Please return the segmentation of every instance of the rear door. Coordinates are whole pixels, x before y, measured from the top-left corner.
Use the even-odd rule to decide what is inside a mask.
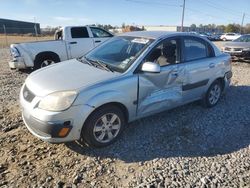
[[[94,43],[93,38],[89,36],[89,33],[86,27],[72,27],[71,29],[70,27],[70,32],[69,41],[67,41],[68,45],[69,45],[70,57],[72,58],[76,58],[81,56],[85,54],[93,48],[94,48]]]
[[[188,102],[193,101],[202,97],[202,94],[206,93],[207,85],[210,80],[214,78],[216,73],[216,67],[218,67],[215,60],[216,60],[214,53],[213,48],[208,42],[202,39],[195,37],[183,37],[182,43],[183,45],[183,66],[185,66],[186,74],[186,79],[183,84],[182,91],[183,89],[183,101],[184,103]]]
[[[93,40],[95,48],[97,46],[108,39],[114,36],[110,33],[100,28],[94,27],[90,27],[91,32],[93,36]]]
[[[159,43],[145,58],[144,62],[148,61],[161,64],[161,69],[160,73],[150,73],[142,72],[138,73],[139,77],[138,98],[138,107],[137,112],[138,116],[143,116],[164,110],[175,107],[181,104],[182,98],[182,86],[184,78],[184,71],[182,67],[180,68],[178,63],[180,62],[180,38],[172,38],[170,39],[166,39]],[[165,59],[163,52],[163,44],[167,43],[173,46],[169,48],[172,52],[167,54],[169,63],[164,63]],[[173,48],[175,45],[175,49],[173,52]]]

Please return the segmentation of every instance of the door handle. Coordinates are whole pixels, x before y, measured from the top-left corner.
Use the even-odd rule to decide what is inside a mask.
[[[75,40],[74,42],[70,42],[69,44],[77,44],[77,42]]]
[[[100,40],[96,40],[95,43],[100,43],[101,41]]]
[[[178,75],[178,73],[172,73],[172,76],[177,77]]]
[[[215,66],[214,62],[213,64],[212,62],[210,65],[209,63],[209,68],[214,68]]]
[[[178,75],[178,73],[179,72],[175,71],[174,72],[173,71],[171,75],[175,77],[179,76]]]

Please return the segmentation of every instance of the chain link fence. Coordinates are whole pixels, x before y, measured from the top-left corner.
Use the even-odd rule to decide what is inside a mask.
[[[15,43],[27,42],[43,40],[48,40],[53,39],[53,35],[46,35],[41,34],[41,32],[40,28],[38,29],[35,27],[7,27],[4,25],[0,25],[0,48],[5,48],[10,46],[10,44]]]

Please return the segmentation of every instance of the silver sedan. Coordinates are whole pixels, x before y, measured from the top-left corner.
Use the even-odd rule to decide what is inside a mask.
[[[80,58],[58,63],[34,72],[27,78],[21,90],[20,97],[23,119],[29,131],[42,140],[54,143],[58,143],[79,140],[83,141],[93,147],[101,147],[111,144],[120,136],[126,124],[137,119],[201,99],[203,106],[211,107],[217,104],[222,94],[229,85],[232,76],[230,56],[221,52],[208,40],[198,36],[186,33],[152,32],[145,32],[124,33],[109,40]]]

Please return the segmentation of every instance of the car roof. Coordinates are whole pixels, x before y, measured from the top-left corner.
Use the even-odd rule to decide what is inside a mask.
[[[139,37],[155,39],[163,37],[172,36],[184,36],[182,35],[189,36],[196,36],[196,35],[192,33],[182,32],[176,32],[160,31],[136,31],[132,32],[128,32],[120,34],[119,36],[126,36]]]

